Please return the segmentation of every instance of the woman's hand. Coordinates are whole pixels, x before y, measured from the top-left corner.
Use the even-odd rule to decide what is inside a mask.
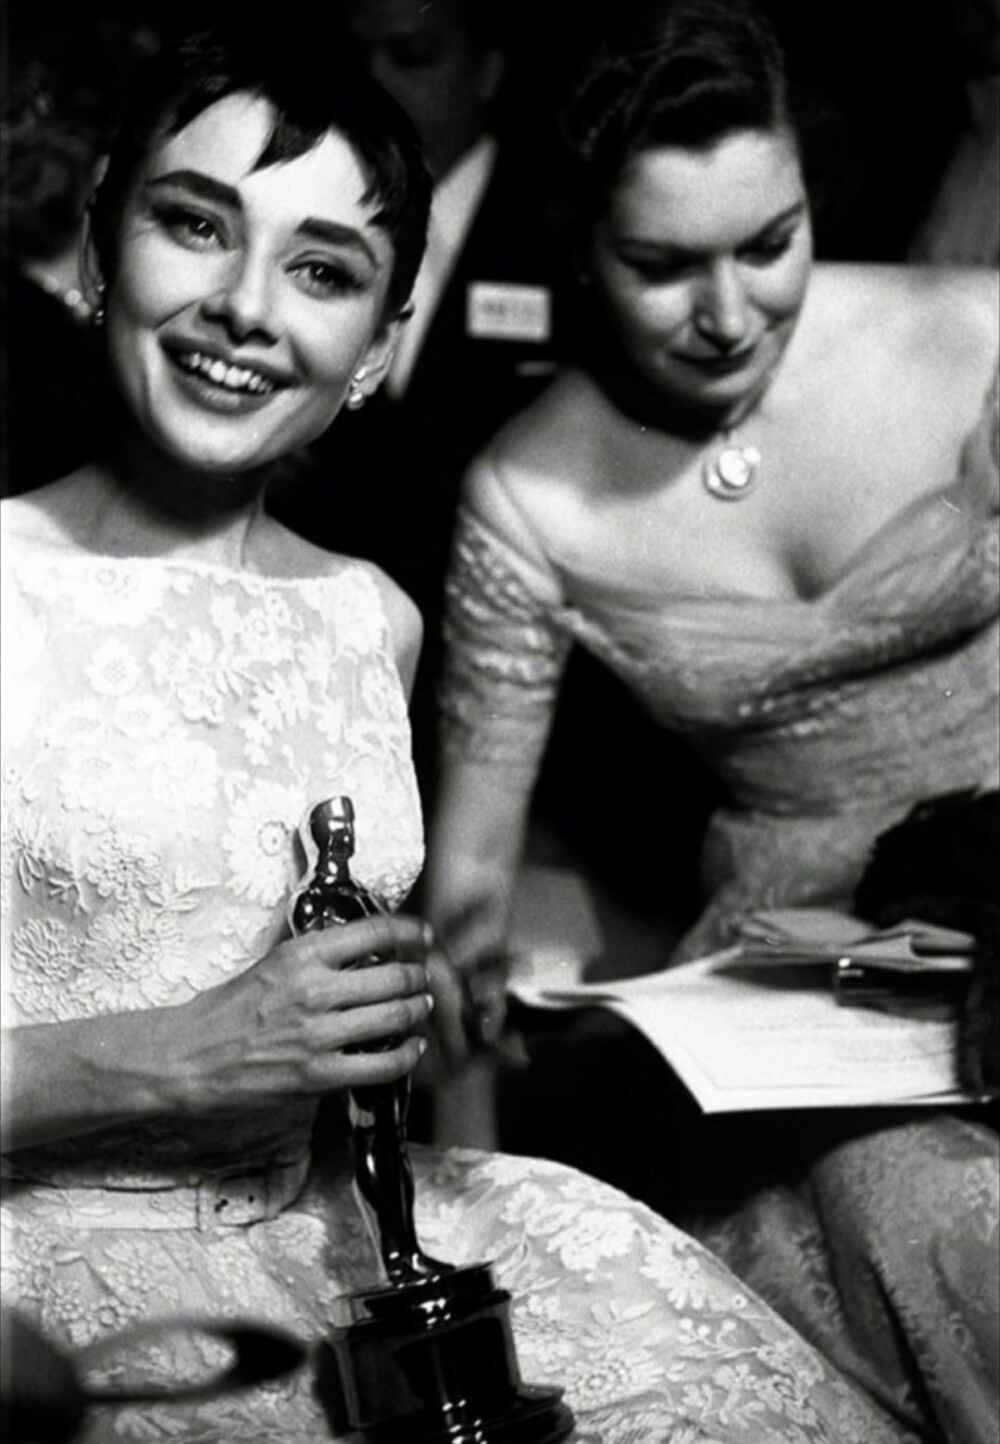
[[[417,918],[381,916],[286,941],[241,973],[179,1005],[7,1029],[0,1057],[3,1063],[3,1149],[8,1151],[161,1116],[195,1117],[250,1112],[334,1090],[396,1081],[414,1069],[426,1045],[415,1033],[426,1023],[431,1007],[425,961],[432,941],[429,927]],[[357,968],[375,953],[393,961]]]
[[[457,1074],[475,1057],[496,1051],[501,1041],[506,1015],[506,994],[510,960],[504,954],[496,953],[461,966],[440,946],[434,946],[428,956],[428,973],[435,1006],[432,1034],[432,1062],[447,1074]]]
[[[431,1036],[431,1049],[425,1069],[427,1076],[451,1075],[460,1071],[473,1055],[464,1025],[465,1009],[465,992],[462,976],[442,947],[434,947],[428,956],[428,974],[435,1005],[434,1020]]]
[[[433,948],[427,963],[436,1004],[431,1044],[422,1081],[433,1089],[434,1142],[441,1146],[475,1147],[493,1151],[499,1146],[497,1124],[498,1057],[508,1052],[509,1040],[505,1038],[506,991],[509,969],[507,955],[495,952],[460,965],[440,947]]]
[[[179,1073],[183,1113],[197,1115],[241,1112],[340,1089],[392,1082],[413,1071],[427,1044],[414,1033],[425,1024],[432,1007],[425,962],[431,942],[430,928],[417,918],[380,916],[287,940],[248,969],[181,1006]],[[354,967],[374,954],[392,959],[372,966]]]
[[[476,1055],[492,1049],[499,1040],[504,1021],[511,904],[520,862],[530,786],[528,777],[520,785],[486,765],[451,759],[443,770],[436,811],[428,842],[428,856],[422,885],[426,912],[444,949],[431,952],[429,966],[436,1007],[433,1034],[439,1069],[454,1075]]]

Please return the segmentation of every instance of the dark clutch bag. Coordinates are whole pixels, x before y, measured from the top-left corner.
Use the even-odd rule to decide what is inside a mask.
[[[855,912],[879,926],[887,927],[911,918],[957,928],[976,938],[974,974],[962,1004],[959,1033],[961,1073],[964,1085],[976,1093],[996,1091],[1000,1083],[1000,902],[997,879],[1000,874],[1000,791],[951,793],[932,798],[916,806],[903,821],[879,836],[855,893]]]

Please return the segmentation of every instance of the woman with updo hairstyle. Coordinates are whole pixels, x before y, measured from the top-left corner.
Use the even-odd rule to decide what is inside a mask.
[[[789,80],[777,36],[763,14],[717,4],[700,13],[689,7],[626,7],[603,40],[580,65],[572,98],[563,115],[561,128],[576,184],[574,216],[582,230],[591,228],[604,211],[627,160],[638,152],[661,145],[703,146],[730,130],[798,128],[798,114],[793,123]]]
[[[115,435],[100,461],[3,506],[3,676],[4,1300],[113,1392],[163,1389],[207,1387],[203,1397],[91,1409],[86,1440],[319,1441],[340,1426],[318,1404],[312,1365],[339,1296],[380,1281],[376,1249],[352,1200],[348,1128],[320,1100],[408,1078],[420,1059],[429,1010],[429,926],[399,909],[421,869],[423,839],[406,708],[421,626],[411,602],[371,563],[315,549],[273,521],[264,504],[270,480],[347,407],[362,405],[386,372],[420,256],[430,188],[410,123],[315,27],[285,29],[269,13],[264,36],[205,34],[163,49],[143,74],[90,215],[88,289],[120,397]],[[897,1441],[901,1432],[700,1246],[617,1191],[554,1163],[415,1149],[417,1233],[428,1254],[458,1264],[491,1260],[512,1297],[518,1359],[526,1379],[563,1384],[583,1444],[639,1437],[731,1440]],[[292,937],[287,911],[303,868],[295,828],[319,801],[350,796],[356,815],[355,877],[384,900],[386,915]],[[212,1398],[218,1341],[201,1332],[143,1334],[124,1357],[117,1335],[176,1316],[278,1327],[306,1345],[310,1368]]]
[[[700,910],[664,964],[701,957],[733,944],[761,910],[819,908],[849,913],[876,839],[931,797],[994,790],[998,780],[997,274],[984,270],[812,263],[811,205],[800,131],[777,40],[763,12],[740,0],[677,0],[624,8],[580,68],[565,111],[580,268],[593,328],[584,356],[485,449],[466,476],[449,581],[440,804],[431,831],[426,905],[464,986],[442,973],[434,1023],[456,1061],[464,1056],[462,997],[484,997],[509,946],[510,912],[533,791],[570,647],[584,647],[631,691],[654,720],[693,750],[723,791],[702,844]],[[664,1127],[655,1094],[615,1082],[617,1057],[603,1034],[571,1078],[556,1059],[500,1141],[591,1167],[626,1186],[711,1239],[737,1269],[905,1422],[924,1436],[982,1444],[997,1431],[998,1157],[992,1117],[981,1108],[742,1117],[728,1129],[689,1110],[688,1131]],[[592,808],[592,824],[609,851],[635,844],[628,812]],[[607,747],[599,795],[630,762]],[[461,1087],[450,1085],[446,1127],[460,1138]],[[641,839],[650,859],[671,827],[668,815]],[[611,1121],[600,1137],[587,1106],[592,1094]]]

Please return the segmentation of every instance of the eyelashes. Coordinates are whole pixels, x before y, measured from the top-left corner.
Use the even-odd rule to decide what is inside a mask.
[[[178,201],[155,201],[150,206],[150,213],[156,223],[167,236],[185,249],[197,252],[224,251],[238,244],[225,220]],[[295,257],[283,265],[283,269],[302,293],[317,300],[332,299],[364,292],[367,288],[367,277],[347,260],[325,256]]]
[[[766,262],[778,259],[789,251],[794,238],[793,232],[772,238],[753,243],[740,252],[741,257],[748,260]]]
[[[323,260],[308,259],[295,264],[290,271],[296,276],[303,290],[319,298],[355,294],[366,290],[365,279],[345,263]]]
[[[150,207],[151,216],[167,234],[188,248],[200,250],[223,244],[224,238],[220,225],[213,217],[177,202],[154,202]]]

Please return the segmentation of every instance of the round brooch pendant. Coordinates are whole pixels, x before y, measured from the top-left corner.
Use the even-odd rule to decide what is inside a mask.
[[[712,495],[725,500],[737,500],[747,495],[752,489],[756,481],[761,460],[761,453],[753,446],[737,447],[731,446],[725,448],[714,458],[706,463],[703,476],[705,487]]]

